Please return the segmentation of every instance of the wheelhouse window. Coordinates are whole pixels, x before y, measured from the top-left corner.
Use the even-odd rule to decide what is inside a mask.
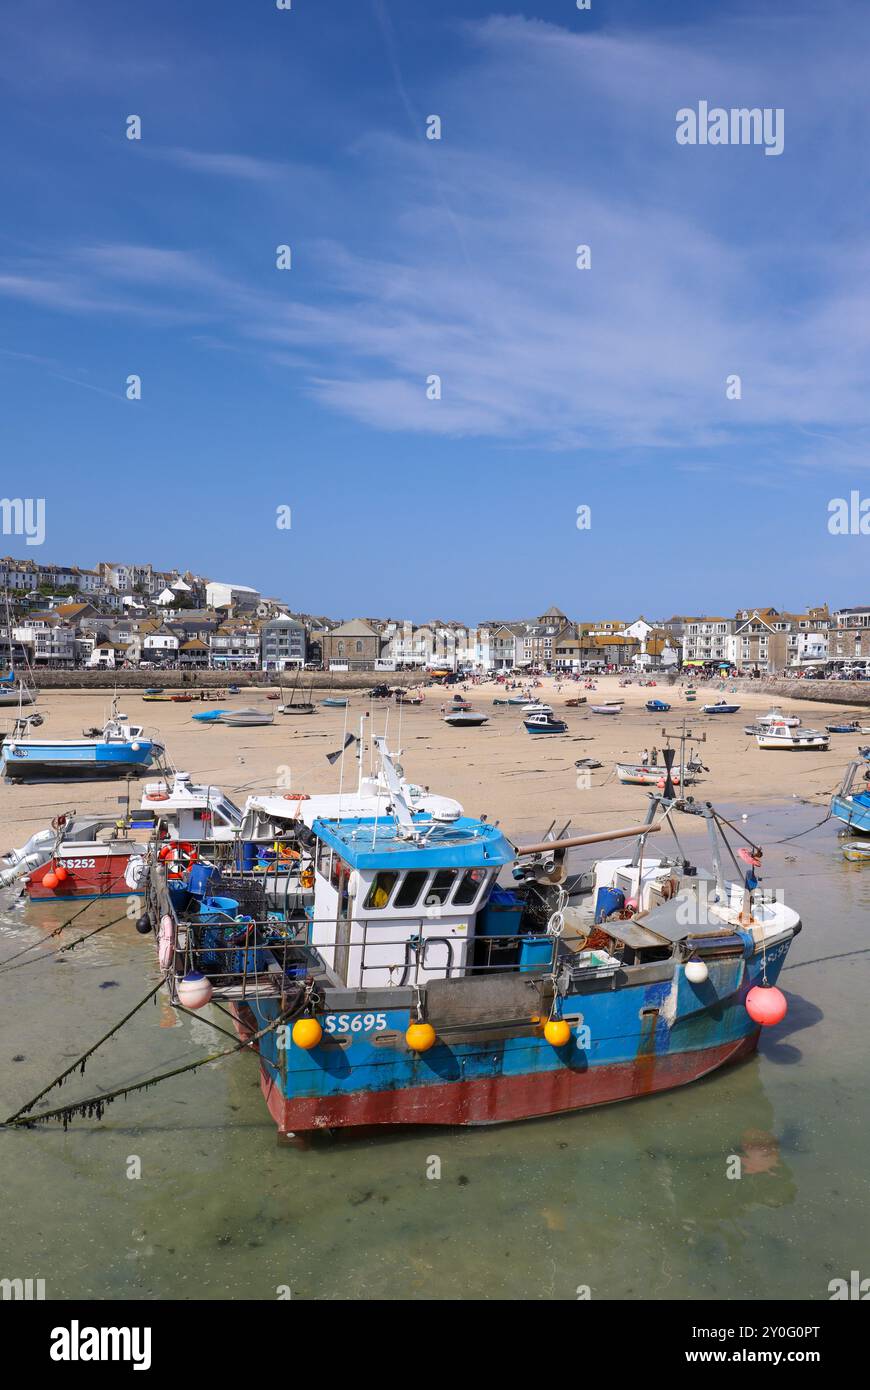
[[[388,903],[398,878],[398,873],[391,871],[379,871],[374,877],[364,903],[364,910],[378,910],[386,907]]]
[[[452,869],[438,870],[434,875],[427,897],[428,902],[436,901],[442,904],[446,902],[457,876],[457,871]]]
[[[454,904],[460,906],[469,906],[474,902],[480,889],[487,877],[487,871],[480,868],[466,870],[462,875],[456,887],[453,898]]]
[[[410,871],[405,874],[403,881],[400,885],[393,905],[397,908],[409,908],[414,906],[417,902],[428,877],[428,873],[424,871]]]

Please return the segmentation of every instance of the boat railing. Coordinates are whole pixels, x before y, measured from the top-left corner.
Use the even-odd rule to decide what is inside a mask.
[[[312,983],[346,989],[349,976],[358,988],[422,987],[436,979],[457,979],[491,974],[554,974],[559,957],[585,945],[586,937],[568,932],[556,937],[543,932],[472,937],[427,934],[425,928],[432,923],[422,920],[397,936],[369,938],[364,929],[362,939],[313,944],[307,930],[318,925],[316,921],[281,923],[272,919],[232,918],[202,926],[196,919],[184,918],[177,922],[174,974],[178,978],[197,970],[211,979],[215,995],[242,999],[249,995],[282,994],[291,986]]]

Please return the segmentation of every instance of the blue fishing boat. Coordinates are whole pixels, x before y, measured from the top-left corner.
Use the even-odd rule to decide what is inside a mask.
[[[758,891],[761,851],[738,851],[747,867],[742,883],[723,879],[716,812],[708,805],[654,796],[644,825],[515,847],[495,824],[471,817],[412,812],[394,775],[390,779],[392,815],[314,819],[299,890],[277,911],[268,912],[262,880],[209,879],[206,899],[189,880],[187,908],[179,914],[157,865],[148,880],[148,912],[173,1001],[195,1009],[211,1001],[227,1004],[240,1037],[257,1053],[264,1097],[282,1135],[372,1125],[478,1125],[560,1113],[679,1087],[753,1052],[763,1024],[779,1021],[786,1001],[774,985],[800,922],[794,910]],[[672,858],[644,854],[660,808],[671,820],[676,809],[707,819],[713,861],[706,873],[691,867],[679,842]],[[569,895],[566,851],[596,841],[637,837],[633,855],[599,861]],[[499,874],[511,870],[512,886],[498,886]]]
[[[732,714],[739,711],[740,706],[736,704],[729,704],[722,699],[714,703],[702,706],[702,711],[707,714]]]
[[[126,715],[117,712],[117,697],[113,702],[112,715],[101,730],[88,731],[83,738],[53,740],[32,737],[31,730],[42,718],[31,716],[17,720],[15,733],[6,740],[2,749],[2,768],[7,780],[18,781],[81,777],[85,778],[116,777],[147,769],[164,751],[162,745],[146,737],[142,727],[131,725]]]
[[[830,814],[852,830],[870,834],[870,772],[868,768],[867,750],[860,749],[861,757],[849,763],[844,774],[840,787],[832,797],[830,805]],[[856,788],[855,779],[861,774]]]
[[[13,670],[6,675],[0,676],[0,707],[16,707],[35,703],[38,692],[30,688],[24,680],[17,676]]]
[[[541,712],[529,714],[523,721],[526,731],[532,735],[547,734],[563,734],[567,732],[568,725],[565,721],[556,717],[550,710],[542,710]]]
[[[348,699],[339,697],[329,697],[324,699],[321,703],[324,707],[332,707],[343,708],[348,705]]]
[[[828,724],[824,726],[828,733],[839,734],[851,734],[864,732],[860,723],[857,719],[852,721],[838,724]]]
[[[662,713],[671,711],[671,705],[659,699],[652,699],[646,702],[646,709],[651,712]]]

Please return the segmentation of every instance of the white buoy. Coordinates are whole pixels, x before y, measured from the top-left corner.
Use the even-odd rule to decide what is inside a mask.
[[[690,983],[698,985],[704,983],[708,978],[709,972],[706,964],[703,960],[692,959],[685,965],[685,974],[687,979]]]
[[[211,999],[213,991],[211,983],[204,975],[196,971],[192,971],[185,975],[178,985],[178,994],[179,1002],[186,1008],[195,1010],[205,1006]]]

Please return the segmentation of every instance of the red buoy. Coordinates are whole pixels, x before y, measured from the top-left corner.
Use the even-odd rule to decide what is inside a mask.
[[[68,870],[62,865],[57,865],[54,871],[56,879],[60,883],[64,882],[68,876]]]
[[[745,1006],[752,1020],[760,1025],[771,1026],[780,1023],[787,1013],[787,1001],[783,993],[776,987],[759,985],[752,988],[746,996]]]
[[[58,883],[58,879],[54,871],[51,870],[44,875],[42,882],[45,887],[49,889],[55,889]]]

